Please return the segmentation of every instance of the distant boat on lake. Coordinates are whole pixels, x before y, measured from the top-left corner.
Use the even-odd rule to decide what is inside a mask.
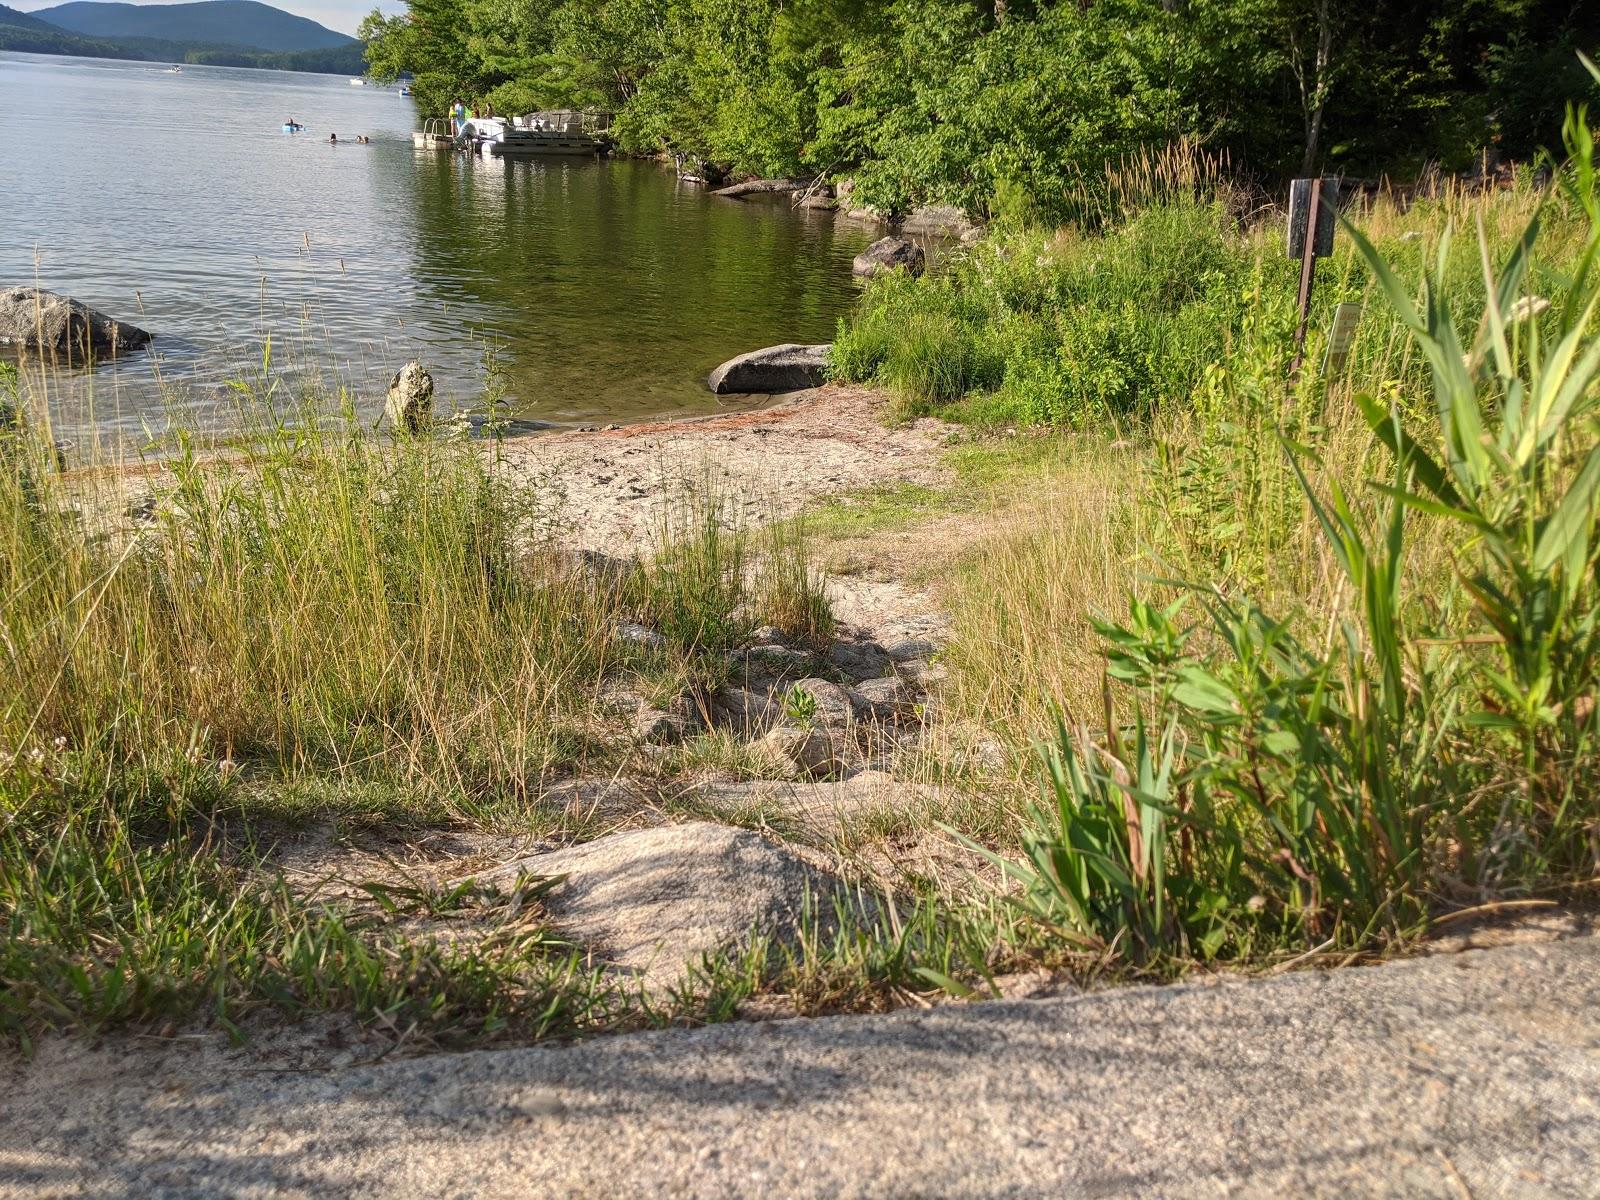
[[[367,80],[363,78],[353,78],[349,80],[350,86],[364,87],[367,86]]]

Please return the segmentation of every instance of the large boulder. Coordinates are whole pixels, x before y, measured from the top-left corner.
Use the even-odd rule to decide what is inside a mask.
[[[386,397],[385,413],[393,427],[400,432],[413,435],[422,433],[430,426],[433,416],[434,381],[430,374],[415,360],[405,364],[392,378]]]
[[[36,350],[66,357],[70,361],[86,361],[97,355],[115,356],[120,352],[145,346],[152,338],[148,332],[131,324],[120,322],[74,299],[31,287],[0,288],[0,345]]]
[[[838,881],[808,866],[793,853],[751,832],[706,821],[616,833],[579,846],[525,858],[477,878],[507,886],[519,875],[565,878],[542,898],[558,930],[623,969],[643,975],[650,984],[671,984],[706,954],[737,949],[753,932],[787,943],[799,933],[809,891],[813,913],[831,915]]]
[[[965,238],[968,233],[978,228],[960,207],[948,205],[930,205],[916,209],[899,223],[901,233],[943,237]]]
[[[853,274],[860,277],[872,277],[898,269],[904,269],[915,275],[923,271],[925,264],[925,255],[922,248],[906,237],[889,236],[878,240],[855,257],[852,266]]]
[[[782,344],[743,354],[724,363],[715,369],[708,378],[708,385],[715,394],[785,392],[820,386],[825,381],[829,344]]]

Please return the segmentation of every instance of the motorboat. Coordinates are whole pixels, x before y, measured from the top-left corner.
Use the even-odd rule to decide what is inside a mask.
[[[173,65],[166,70],[166,73],[177,74],[183,73],[183,68],[178,65]]]
[[[367,86],[367,80],[363,78],[353,78],[349,80],[350,86],[364,87]]]
[[[411,87],[407,86],[402,86],[398,89],[397,94],[403,97],[409,97],[413,95]]]

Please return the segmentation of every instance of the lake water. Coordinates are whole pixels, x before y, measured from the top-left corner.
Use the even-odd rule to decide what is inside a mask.
[[[400,362],[418,356],[432,369],[445,396],[467,406],[480,400],[491,358],[517,416],[559,422],[618,421],[717,409],[702,380],[713,365],[737,353],[778,341],[826,341],[856,296],[848,266],[871,232],[831,214],[795,212],[787,204],[720,200],[655,164],[623,160],[555,159],[511,162],[413,150],[414,104],[391,89],[351,87],[346,78],[194,66],[172,75],[157,65],[0,53],[0,108],[8,130],[0,146],[0,285],[39,283],[153,331],[155,350],[102,366],[89,378],[54,378],[48,385],[65,425],[157,426],[175,398],[205,409],[239,373],[258,369],[268,334],[276,370],[359,391],[371,403]],[[290,116],[308,126],[303,135],[280,132]]]

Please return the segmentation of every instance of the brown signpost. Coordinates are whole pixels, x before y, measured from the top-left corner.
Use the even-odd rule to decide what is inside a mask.
[[[1291,182],[1287,244],[1288,256],[1302,261],[1298,304],[1300,316],[1296,337],[1296,353],[1290,367],[1290,380],[1297,376],[1303,359],[1316,259],[1332,254],[1340,183],[1336,177],[1319,177],[1310,179],[1296,179]]]

